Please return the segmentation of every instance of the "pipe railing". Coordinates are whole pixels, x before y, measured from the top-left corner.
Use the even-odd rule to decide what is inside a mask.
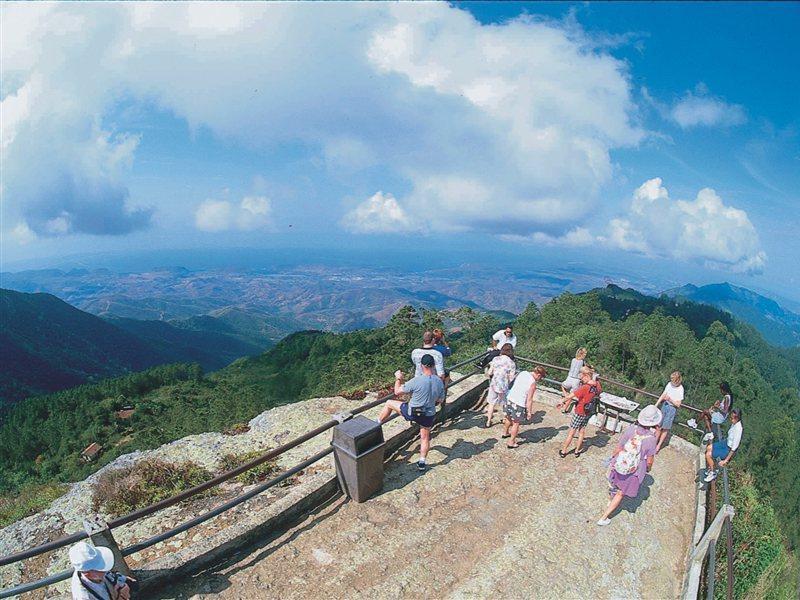
[[[138,520],[179,503],[233,478],[253,468],[265,463],[331,429],[346,419],[369,410],[396,396],[393,392],[360,406],[344,414],[342,418],[330,420],[316,428],[250,461],[180,493],[112,520],[108,524],[108,529],[114,529]],[[297,465],[241,495],[182,524],[122,550],[123,556],[128,556],[141,551],[192,528],[233,508],[283,481],[325,457],[333,451],[332,445],[319,452]],[[77,532],[23,551],[0,557],[0,567],[31,558],[66,546],[89,537],[87,532]],[[70,578],[73,571],[69,569],[32,582],[25,583],[0,591],[0,599],[6,598],[52,585]],[[448,367],[452,371],[486,356],[486,351]],[[455,385],[478,373],[477,371],[463,376],[449,383]]]
[[[108,523],[109,530],[120,527],[170,507],[233,478],[290,450],[331,429],[346,419],[374,408],[395,396],[393,392],[347,412],[341,418],[333,419],[306,433],[246,463],[171,497],[117,518]],[[319,452],[297,465],[241,495],[182,524],[122,550],[123,556],[129,556],[186,531],[239,505],[290,477],[330,454],[334,450],[330,447]],[[58,549],[89,537],[86,532],[78,532],[17,553],[0,557],[0,567]],[[0,591],[0,599],[5,598],[51,585],[69,579],[73,570],[66,570],[51,576]],[[639,388],[601,376],[600,381],[656,399],[657,395]],[[569,371],[567,367],[517,356],[515,360],[558,370]],[[448,367],[453,370],[481,359],[486,351]],[[449,384],[454,385],[474,375],[478,372],[464,375]],[[723,507],[727,506],[727,469],[724,472],[726,503]],[[681,406],[698,413],[703,411],[685,404]],[[705,546],[704,559],[710,545],[710,537]],[[732,549],[728,550],[728,560],[732,561]],[[555,385],[560,385],[557,380],[545,379]],[[692,555],[701,547],[699,542]],[[729,579],[733,576],[729,566]],[[710,533],[710,526],[704,538]]]

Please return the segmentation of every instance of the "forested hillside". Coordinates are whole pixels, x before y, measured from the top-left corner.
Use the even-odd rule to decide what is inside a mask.
[[[269,407],[302,399],[365,388],[378,389],[390,383],[394,369],[409,367],[408,355],[425,328],[440,324],[450,331],[456,359],[481,351],[499,322],[469,309],[420,315],[408,306],[397,313],[384,328],[342,334],[303,332],[291,335],[269,351],[257,357],[241,359],[215,374],[205,375],[197,368],[176,366],[28,400],[15,407],[0,431],[0,478],[9,492],[27,484],[79,478],[124,452],[153,446],[196,432],[219,430],[250,418]],[[732,463],[734,480],[751,482],[749,522],[740,526],[737,545],[744,545],[742,567],[749,570],[747,586],[765,585],[761,575],[779,560],[773,545],[761,552],[757,539],[785,536],[787,548],[796,548],[800,538],[800,474],[795,466],[800,458],[799,353],[774,349],[752,328],[711,307],[638,296],[633,291],[608,288],[580,295],[565,294],[540,308],[532,303],[515,321],[519,355],[567,365],[579,345],[588,347],[590,361],[604,375],[658,392],[674,368],[683,371],[688,404],[705,409],[717,399],[719,381],[729,380],[744,417],[743,448]],[[93,440],[105,445],[100,461],[90,467],[79,463],[78,452]],[[125,403],[136,406],[134,419],[122,425],[114,420],[112,411]],[[782,558],[786,565],[796,565],[789,553]]]
[[[0,335],[0,408],[28,396],[61,390],[87,382],[141,370],[161,364],[176,362],[197,362],[207,369],[217,369],[244,355],[260,353],[265,346],[260,347],[225,332],[199,331],[176,327],[161,321],[141,321],[130,319],[105,320],[80,310],[49,294],[32,294],[0,289],[0,312],[3,320]]]

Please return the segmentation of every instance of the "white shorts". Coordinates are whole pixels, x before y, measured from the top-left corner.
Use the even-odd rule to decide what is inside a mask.
[[[571,377],[567,377],[561,384],[566,390],[571,391],[576,388],[580,385],[580,381],[576,378]]]
[[[506,393],[499,393],[490,387],[488,391],[487,399],[487,403],[492,405],[503,404],[503,406],[506,402]]]

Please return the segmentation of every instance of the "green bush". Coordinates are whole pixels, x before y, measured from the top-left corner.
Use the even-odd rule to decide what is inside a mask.
[[[146,506],[172,496],[209,480],[212,476],[209,471],[193,462],[171,463],[157,459],[146,459],[138,462],[130,466],[105,472],[99,478],[94,487],[92,501],[94,510],[103,509],[107,514],[118,516]]]
[[[274,460],[269,460],[237,476],[234,480],[246,485],[250,485],[264,481],[281,471]],[[223,458],[221,464],[221,471],[225,472],[238,467],[259,457],[269,450],[263,449],[237,454],[226,454]]]
[[[26,484],[16,494],[5,496],[0,496],[0,528],[22,519],[48,507],[52,501],[58,498],[66,492],[68,486],[61,484]]]

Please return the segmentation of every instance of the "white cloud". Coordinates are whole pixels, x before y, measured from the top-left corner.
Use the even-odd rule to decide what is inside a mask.
[[[209,199],[201,203],[195,211],[195,225],[197,229],[210,232],[216,232],[233,230],[244,231],[252,231],[260,229],[269,229],[273,227],[271,203],[268,198],[261,196],[247,196],[237,205],[229,201]]]
[[[413,231],[417,229],[413,222],[391,194],[385,194],[380,191],[360,204],[354,209],[346,214],[342,221],[342,226],[350,231],[358,233],[392,233]]]
[[[539,231],[528,235],[504,235],[500,237],[506,241],[568,247],[586,247],[593,246],[619,249],[648,256],[703,263],[709,267],[737,272],[757,273],[763,270],[767,257],[761,246],[757,232],[745,211],[725,205],[713,189],[707,188],[701,189],[693,201],[671,199],[660,177],[645,181],[635,192],[626,215],[611,219],[605,227],[599,224],[595,233],[584,227],[575,227],[560,237]]]
[[[69,232],[122,233],[149,225],[150,211],[131,209],[126,181],[139,137],[114,131],[113,115],[119,99],[150,108],[154,105],[186,120],[192,130],[205,129],[220,138],[255,149],[299,146],[311,157],[325,156],[325,169],[379,167],[384,174],[392,192],[398,209],[410,215],[426,210],[433,226],[468,229],[529,232],[541,223],[568,223],[588,211],[612,173],[611,151],[636,145],[644,134],[636,124],[627,66],[578,27],[522,17],[502,24],[482,25],[464,10],[445,4],[120,3],[51,4],[46,12],[19,4],[4,6],[3,34],[23,23],[26,36],[4,36],[3,80],[20,82],[13,95],[4,91],[4,112],[15,115],[2,140],[14,213],[40,235],[48,234],[44,223],[69,213]],[[465,210],[451,210],[461,201],[469,203]],[[70,193],[61,193],[65,180]]]
[[[767,257],[762,249],[758,235],[746,212],[726,205],[712,188],[701,189],[694,200],[672,200],[660,178],[654,178],[641,185],[634,194],[628,215],[612,220],[603,241],[611,246],[650,255],[685,260],[701,261],[709,266],[742,272],[758,272],[763,270]]]
[[[716,126],[733,126],[745,123],[747,119],[744,109],[741,105],[729,104],[720,98],[712,96],[703,84],[699,84],[694,91],[687,91],[669,110],[667,114],[669,118],[684,129],[701,126],[711,127]]]

